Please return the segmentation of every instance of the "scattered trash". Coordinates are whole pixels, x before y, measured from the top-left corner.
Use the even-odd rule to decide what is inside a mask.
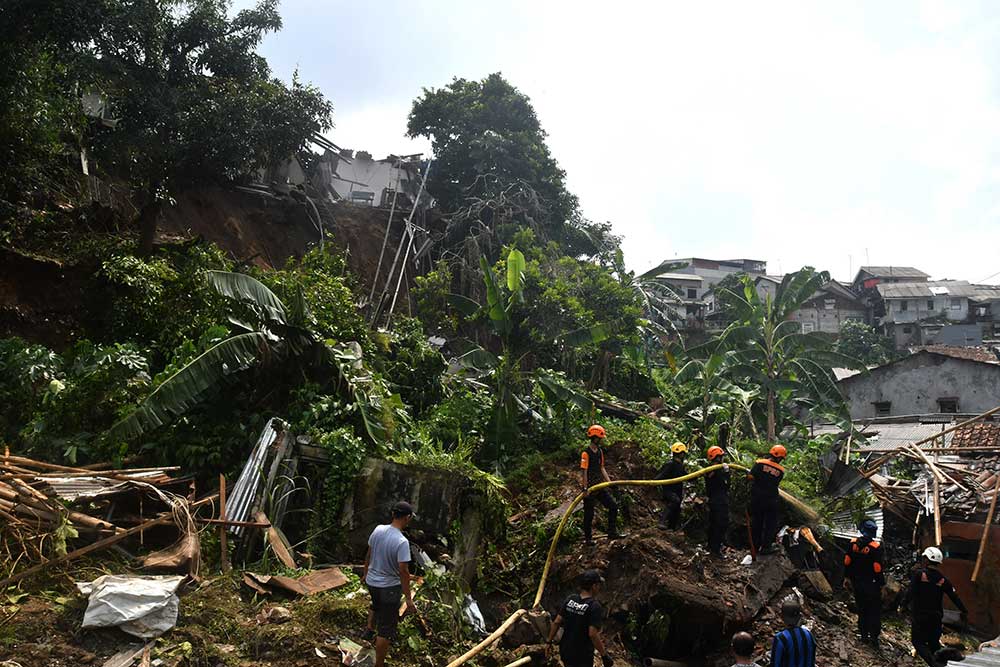
[[[360,645],[346,638],[340,640],[339,647],[342,664],[346,667],[369,667],[374,664],[374,653],[372,649],[365,649]]]
[[[322,658],[326,658],[327,656],[320,648],[316,647],[315,646],[314,650],[317,657]]]
[[[88,606],[82,624],[82,628],[118,627],[128,634],[145,639],[156,638],[176,625],[179,603],[176,591],[184,577],[178,576],[133,576],[105,575],[91,582],[76,582],[81,594],[89,596]]]
[[[744,566],[748,566],[752,564],[753,562],[753,558],[751,554],[747,554],[741,561],[740,564]]]
[[[298,579],[277,575],[262,575],[251,572],[244,572],[244,583],[257,592],[265,595],[277,590],[299,595],[306,596],[337,588],[347,583],[348,579],[338,567],[315,571]]]
[[[261,625],[266,624],[279,624],[291,620],[292,614],[290,610],[285,607],[279,606],[273,606],[263,609],[256,617],[257,623]]]
[[[471,595],[466,594],[464,599],[463,612],[465,620],[480,634],[484,636],[488,634],[484,617],[476,601]]]

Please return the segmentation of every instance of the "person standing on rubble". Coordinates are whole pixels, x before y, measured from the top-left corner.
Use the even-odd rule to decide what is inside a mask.
[[[606,438],[606,430],[601,426],[596,424],[589,427],[587,434],[591,444],[581,453],[581,475],[580,484],[585,496],[583,502],[584,507],[583,528],[585,543],[589,546],[594,544],[592,531],[595,503],[600,502],[607,508],[608,514],[607,530],[608,538],[612,540],[623,537],[616,531],[618,504],[606,488],[594,493],[589,492],[590,486],[611,481],[605,467],[605,454],[604,445]]]
[[[681,508],[683,500],[683,481],[673,484],[663,486],[663,498],[665,506],[661,514],[659,525],[661,529],[677,530],[680,526]],[[676,479],[685,476],[687,472],[684,462],[688,451],[687,446],[680,442],[675,442],[671,447],[671,458],[661,468],[657,475],[657,479],[664,480]]]
[[[747,476],[751,480],[750,499],[751,537],[754,546],[759,553],[771,553],[774,549],[774,542],[777,531],[780,502],[779,486],[785,472],[782,462],[787,457],[787,450],[783,445],[777,444],[772,446],[767,457],[757,460]]]
[[[707,454],[709,465],[723,465],[721,469],[707,473],[705,484],[709,511],[708,544],[710,553],[713,557],[721,558],[724,541],[729,522],[729,495],[730,473],[729,466],[723,463],[725,452],[721,446],[713,446],[708,449]]]
[[[795,597],[789,597],[782,602],[781,609],[781,616],[786,628],[774,636],[772,646],[770,667],[815,667],[816,643],[812,634],[809,629],[801,625],[801,605]]]
[[[870,519],[864,519],[859,526],[861,537],[852,539],[844,558],[845,572],[845,586],[853,591],[858,615],[858,628],[862,642],[867,643],[878,649],[881,629],[881,591],[885,583],[882,546],[876,539],[878,528],[876,523]]]
[[[911,641],[918,655],[931,667],[941,667],[942,663],[934,656],[941,648],[940,639],[942,632],[943,606],[943,598],[946,594],[960,611],[962,624],[967,624],[967,609],[956,593],[953,586],[938,568],[943,560],[943,554],[938,547],[928,547],[922,553],[920,566],[911,575],[910,590],[912,615],[911,630]]]
[[[402,532],[415,516],[413,507],[405,501],[399,501],[392,507],[392,523],[377,526],[370,535],[368,542],[369,546],[365,560],[363,578],[368,587],[371,597],[371,612],[369,616],[367,635],[375,634],[375,658],[374,667],[383,667],[390,643],[396,638],[401,596],[405,597],[406,613],[416,613],[410,586],[409,562],[411,558],[409,542]]]
[[[564,667],[593,667],[595,647],[601,658],[603,667],[612,667],[613,660],[608,653],[600,631],[604,615],[603,608],[595,598],[605,580],[598,570],[587,570],[580,576],[580,592],[567,598],[550,627],[546,654],[553,643],[560,627],[564,629],[559,645],[560,658]]]

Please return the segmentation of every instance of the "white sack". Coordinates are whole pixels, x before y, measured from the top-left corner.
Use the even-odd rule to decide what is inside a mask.
[[[86,628],[107,627],[119,627],[126,633],[145,639],[158,637],[176,624],[178,614],[179,600],[176,591],[184,576],[132,576],[104,575],[91,582],[78,582],[77,587],[82,594],[90,596],[82,627]]]

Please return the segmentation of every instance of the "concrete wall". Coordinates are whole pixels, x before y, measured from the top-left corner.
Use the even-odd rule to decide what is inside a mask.
[[[957,397],[959,413],[982,413],[1000,404],[1000,364],[991,364],[958,359],[921,352],[900,361],[874,369],[868,375],[860,374],[841,381],[838,385],[847,402],[852,419],[864,419],[876,416],[874,402],[891,401],[890,415],[924,414],[939,412],[937,399]]]
[[[963,321],[969,316],[968,298],[963,297],[935,296],[937,297],[897,299],[887,299],[885,303],[886,307],[886,313],[883,322],[910,323],[943,315],[947,319],[951,321]],[[951,299],[956,299],[958,303],[958,308],[952,307]],[[902,301],[907,303],[907,310],[902,311]]]

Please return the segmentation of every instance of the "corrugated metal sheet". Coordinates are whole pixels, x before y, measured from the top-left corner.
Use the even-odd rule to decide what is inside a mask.
[[[859,270],[876,277],[891,278],[910,277],[914,278],[929,277],[929,275],[914,267],[900,266],[862,266]]]
[[[852,451],[869,452],[878,452],[891,450],[909,444],[914,443],[939,433],[951,425],[950,423],[938,422],[926,423],[909,422],[905,423],[889,423],[869,425],[864,431],[867,442],[855,441],[852,445]],[[838,426],[824,425],[813,429],[814,435],[829,434],[838,434],[842,431]],[[951,446],[952,434],[945,434],[943,447]],[[924,447],[942,447],[941,441],[939,437],[936,441],[924,445]],[[862,422],[855,422],[856,427],[862,427]]]
[[[227,500],[226,518],[233,521],[248,521],[252,519],[249,515],[255,500],[260,492],[265,473],[264,468],[268,451],[279,435],[280,420],[272,418],[264,428]],[[238,536],[245,532],[245,527],[234,527],[229,531]]]
[[[978,289],[967,281],[937,281],[935,282],[894,283],[878,284],[877,289],[882,298],[888,299],[895,298],[929,298],[935,296],[972,297],[977,296]]]
[[[115,494],[129,487],[129,482],[106,477],[70,477],[36,476],[34,480],[47,484],[60,499],[71,501],[83,498],[95,498]],[[128,479],[139,482],[158,480],[162,479],[166,474],[162,471],[149,471],[141,473],[134,473],[127,475]]]
[[[834,536],[845,539],[851,539],[860,535],[857,527],[857,523],[854,519],[850,511],[846,510],[838,513],[831,516],[831,532]],[[880,507],[869,510],[865,513],[865,517],[874,520],[878,527],[877,539],[883,536],[885,523],[883,510]]]
[[[951,661],[947,662],[947,667],[1000,667],[1000,649],[992,647],[986,647],[977,652],[967,655],[963,661]]]

